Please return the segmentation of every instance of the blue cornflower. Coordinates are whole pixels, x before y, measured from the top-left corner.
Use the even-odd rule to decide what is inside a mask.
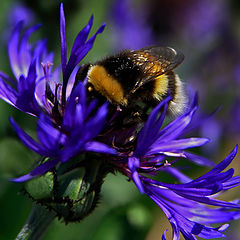
[[[197,107],[194,103],[190,110],[170,123],[160,130],[167,110],[167,104],[170,98],[166,98],[163,102],[158,105],[152,112],[139,134],[136,148],[134,152],[130,153],[128,157],[120,159],[117,163],[118,167],[135,183],[140,192],[149,196],[161,208],[168,218],[173,228],[173,239],[179,239],[181,232],[185,239],[196,239],[194,235],[204,238],[212,238],[223,237],[222,231],[226,230],[227,224],[215,228],[210,226],[210,224],[217,223],[226,222],[240,217],[240,211],[229,211],[235,208],[240,210],[240,206],[235,202],[226,202],[214,199],[214,195],[221,192],[240,185],[240,176],[233,177],[234,170],[230,169],[224,172],[222,171],[231,163],[237,152],[237,147],[221,162],[210,171],[197,179],[192,180],[172,167],[172,164],[166,160],[168,156],[180,158],[188,158],[193,161],[195,157],[191,158],[193,155],[187,153],[185,149],[201,146],[209,140],[202,138],[191,138],[179,139],[179,137],[184,131],[190,123],[193,115]],[[165,171],[171,174],[183,183],[181,184],[169,184],[151,179],[160,171]],[[204,205],[209,205],[219,207],[214,209],[210,208]],[[165,239],[165,232],[162,238]],[[159,116],[159,111],[163,112]]]
[[[167,166],[171,166],[171,163],[166,160],[168,157],[183,158],[187,159],[199,165],[208,166],[214,166],[213,162],[201,156],[186,151],[187,149],[192,148],[199,147],[210,141],[206,138],[189,138],[179,139],[180,136],[185,134],[191,122],[192,118],[198,107],[197,104],[197,96],[195,96],[193,103],[188,112],[178,117],[163,128],[161,129],[165,119],[168,107],[168,103],[171,99],[170,95],[156,107],[152,111],[140,132],[139,132],[135,150],[127,153],[120,153],[120,155],[124,157],[114,163],[118,168],[118,165],[123,168],[126,175],[132,178],[135,183],[139,182],[137,179],[139,177],[135,173],[136,169],[140,169],[144,173],[156,174],[160,169],[168,172],[176,177],[183,182],[190,180],[176,169],[168,168],[164,168]],[[141,185],[137,185],[142,193],[143,191]],[[132,173],[137,178],[133,177],[128,173]]]
[[[38,29],[41,25],[37,25],[27,30],[20,42],[19,37],[21,31],[23,27],[23,22],[19,22],[16,26],[10,39],[8,46],[8,50],[10,62],[14,78],[12,78],[1,72],[0,73],[0,97],[5,101],[14,106],[22,111],[26,112],[33,115],[39,115],[40,109],[36,99],[35,93],[37,82],[37,78],[41,79],[44,75],[41,67],[41,63],[43,60],[52,62],[53,55],[46,52],[46,41],[42,40],[37,43],[35,48],[27,42],[32,33]]]
[[[77,71],[77,64],[82,60],[92,47],[96,36],[104,30],[105,24],[103,24],[91,38],[87,39],[93,23],[93,15],[90,19],[88,23],[77,36],[73,45],[69,60],[67,63],[67,51],[65,29],[65,19],[63,6],[61,3],[60,14],[60,24],[61,46],[62,65],[63,81],[60,81],[60,68],[56,67],[54,71],[52,71],[53,59],[53,53],[48,53],[46,45],[46,40],[41,40],[31,45],[28,40],[34,31],[36,31],[41,25],[37,25],[27,30],[20,40],[20,36],[23,26],[23,22],[22,21],[17,24],[10,39],[8,46],[8,50],[10,62],[14,77],[13,79],[0,71],[0,98],[17,108],[32,115],[37,116],[43,111],[51,115],[55,114],[54,110],[58,107],[58,111],[61,115],[62,108],[62,104],[65,104],[70,94],[73,87],[75,74]]]
[[[168,218],[173,228],[173,239],[178,240],[181,232],[186,239],[193,239],[197,236],[204,238],[213,238],[225,236],[221,233],[228,227],[227,223],[215,229],[209,225],[240,218],[240,212],[231,210],[240,208],[237,202],[226,202],[214,199],[214,195],[240,185],[240,176],[233,177],[233,169],[222,172],[231,162],[236,155],[237,147],[221,162],[210,171],[194,181],[173,167],[175,162],[183,158],[188,159],[198,164],[212,166],[211,162],[204,158],[188,152],[188,149],[202,146],[210,140],[203,138],[181,138],[191,122],[193,115],[198,108],[196,98],[188,111],[163,127],[170,97],[165,99],[153,109],[143,127],[139,130],[142,123],[123,129],[117,125],[121,120],[121,109],[116,109],[109,115],[107,103],[100,105],[96,99],[90,101],[86,93],[85,81],[75,83],[76,74],[79,68],[77,64],[82,60],[92,47],[96,36],[104,30],[103,24],[94,35],[87,40],[93,21],[92,17],[76,38],[68,62],[67,54],[64,11],[61,3],[60,12],[61,58],[61,68],[57,67],[52,71],[53,54],[47,52],[45,40],[37,42],[35,47],[28,43],[29,36],[40,26],[30,28],[19,43],[19,37],[23,24],[19,23],[16,27],[9,43],[9,57],[14,76],[14,80],[0,72],[0,97],[12,105],[21,110],[37,117],[37,136],[39,141],[35,140],[27,134],[17,125],[13,119],[10,120],[20,139],[27,147],[44,157],[43,162],[39,162],[37,167],[26,175],[13,180],[17,182],[22,182],[44,174],[56,167],[53,179],[53,186],[59,185],[58,178],[57,166],[65,163],[80,153],[92,152],[105,154],[104,156],[98,155],[94,156],[98,162],[102,160],[101,164],[106,165],[93,181],[93,186],[89,185],[89,191],[85,192],[85,175],[79,178],[79,186],[83,183],[84,190],[77,188],[78,193],[84,192],[84,197],[71,199],[64,195],[56,196],[56,188],[48,193],[44,203],[55,210],[63,202],[65,209],[60,213],[69,221],[68,211],[73,215],[72,209],[73,203],[81,205],[81,201],[91,199],[90,193],[98,195],[100,189],[94,189],[94,186],[100,186],[107,171],[119,170],[135,183],[140,192],[149,196],[164,212]],[[161,171],[165,171],[178,179],[182,184],[170,184],[157,181],[153,178]],[[78,219],[82,218],[91,211],[97,203],[90,201],[86,206],[89,210],[80,211]],[[91,155],[86,155],[84,161],[88,163],[95,172],[94,166],[89,163]],[[206,205],[216,206],[215,210],[206,206]],[[60,78],[60,69],[62,73],[62,82]],[[116,147],[115,142],[121,143]],[[82,168],[78,164],[75,168]]]
[[[42,156],[51,158],[52,159],[41,164],[28,174],[19,178],[12,180],[18,182],[26,181],[37,176],[42,175],[54,167],[60,162],[64,163],[82,151],[90,151],[102,153],[115,154],[115,150],[102,143],[92,140],[95,137],[99,134],[105,122],[107,113],[107,103],[97,109],[96,113],[94,113],[97,101],[92,101],[88,106],[86,103],[86,94],[84,85],[80,82],[72,93],[68,101],[63,118],[61,126],[57,128],[56,127],[51,120],[50,117],[45,114],[40,114],[37,124],[37,128],[38,138],[40,143],[37,142],[27,134],[11,119],[11,122],[21,140],[26,146]]]
[[[222,233],[228,227],[228,223],[218,227],[212,227],[209,225],[216,223],[227,222],[227,221],[239,219],[240,215],[240,211],[230,211],[234,208],[240,209],[240,206],[235,202],[227,202],[214,199],[214,195],[221,192],[239,185],[240,184],[240,180],[239,176],[233,177],[234,170],[230,169],[224,172],[222,171],[231,163],[237,152],[237,146],[227,157],[210,171],[202,176],[194,180],[184,184],[167,184],[143,177],[141,177],[142,184],[145,192],[164,212],[168,218],[173,228],[173,239],[179,239],[181,232],[185,239],[197,239],[193,236],[195,235],[205,239],[224,237]],[[205,205],[217,206],[219,208],[209,208]]]
[[[32,33],[39,28],[39,25],[30,28],[23,36],[22,40],[19,41],[20,32],[23,26],[22,22],[18,23],[9,42],[9,56],[11,65],[15,78],[13,79],[0,72],[0,97],[7,102],[19,109],[25,112],[38,117],[37,126],[37,131],[39,142],[36,141],[22,130],[12,118],[10,120],[19,137],[26,146],[42,156],[50,158],[51,159],[41,164],[28,174],[19,178],[13,180],[16,181],[25,181],[45,173],[54,167],[60,162],[64,163],[81,151],[90,151],[113,154],[117,151],[102,143],[91,140],[99,134],[105,122],[107,114],[107,104],[98,107],[96,99],[87,104],[87,98],[84,85],[80,82],[73,88],[76,74],[79,67],[77,65],[89,51],[92,47],[96,36],[103,31],[105,25],[102,25],[98,30],[91,38],[87,40],[93,21],[93,17],[91,17],[86,27],[78,34],[73,45],[69,60],[67,61],[67,52],[65,30],[65,20],[63,6],[61,4],[60,13],[61,53],[62,59],[61,70],[62,68],[63,81],[60,81],[60,68],[58,67],[53,71],[51,71],[53,59],[53,54],[47,52],[45,40],[37,42],[35,47],[27,42]]]

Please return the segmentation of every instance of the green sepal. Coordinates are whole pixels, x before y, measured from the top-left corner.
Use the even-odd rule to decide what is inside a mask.
[[[100,191],[103,180],[108,171],[105,164],[99,159],[95,160],[81,161],[73,159],[65,164],[61,164],[56,168],[42,176],[31,180],[26,183],[25,190],[34,201],[45,206],[50,210],[54,211],[58,217],[64,219],[65,223],[79,221],[89,214],[95,207],[99,198]]]
[[[41,200],[48,199],[53,197],[54,179],[53,173],[51,172],[49,172],[44,175],[40,177],[32,179],[25,184],[25,189],[31,196],[31,197],[37,201],[37,200]]]
[[[58,181],[58,185],[61,186],[57,194],[57,197],[68,197],[74,201],[75,200],[79,200],[77,199],[81,198],[81,193],[84,175],[85,173],[85,168],[78,168],[68,172],[62,176],[60,178]],[[82,196],[85,191],[84,189],[82,194]]]

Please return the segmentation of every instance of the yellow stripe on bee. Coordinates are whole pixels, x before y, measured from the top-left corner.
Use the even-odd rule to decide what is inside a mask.
[[[162,101],[162,97],[167,93],[168,87],[168,76],[164,74],[159,76],[155,79],[155,86],[154,90],[153,95],[156,99],[160,101],[161,99]]]
[[[93,85],[94,89],[102,95],[106,97],[111,103],[122,104],[120,105],[125,105],[127,104],[127,100],[124,96],[124,91],[120,83],[109,74],[103,66],[96,65],[96,66],[91,67],[88,73],[88,82],[89,82]]]

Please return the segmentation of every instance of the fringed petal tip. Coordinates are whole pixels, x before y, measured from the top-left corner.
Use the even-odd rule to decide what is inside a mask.
[[[192,107],[190,108],[193,108],[197,106],[198,106],[198,94],[196,91],[193,97],[193,100],[191,105]]]
[[[207,173],[200,177],[192,181],[185,184],[169,184],[158,182],[157,181],[140,176],[140,179],[149,197],[158,204],[158,205],[164,212],[167,216],[173,228],[173,233],[176,237],[172,239],[180,240],[178,232],[181,232],[185,239],[195,239],[193,235],[203,238],[217,238],[224,237],[223,233],[229,226],[229,224],[224,224],[216,228],[208,225],[219,223],[224,223],[232,220],[236,220],[240,218],[240,212],[239,199],[231,202],[226,202],[209,197],[216,193],[220,192],[226,188],[229,189],[238,185],[240,179],[233,177],[233,168],[223,172],[222,171],[230,164],[237,152],[237,145],[230,154],[226,158]],[[205,205],[210,205],[218,207],[214,209],[206,207]],[[166,239],[164,232],[162,239]]]
[[[13,126],[13,128],[16,124],[16,123],[12,116],[9,117],[9,121]]]
[[[238,151],[238,145],[237,143],[233,150],[234,157],[237,153]]]
[[[66,41],[65,24],[65,16],[64,12],[63,3],[61,3],[60,6],[60,29],[61,45],[61,61],[63,74],[64,74],[67,62],[67,46]]]
[[[224,224],[218,228],[219,233],[220,232],[224,232],[230,225],[228,224]]]
[[[103,32],[106,26],[106,23],[103,23],[98,30],[96,34],[99,34]]]
[[[162,240],[167,240],[165,235],[168,230],[169,229],[165,230],[162,236]]]
[[[93,14],[91,14],[88,24],[90,27],[91,29],[92,26],[94,17]]]
[[[139,191],[141,194],[145,194],[145,191],[142,183],[138,173],[139,172],[135,171],[132,173],[132,179],[135,184],[139,190]]]
[[[30,174],[27,174],[17,178],[10,178],[9,181],[18,183],[22,183],[30,180],[35,177],[36,176],[34,176],[29,173]]]
[[[140,162],[138,158],[134,157],[130,157],[128,160],[128,165],[129,169],[131,172],[131,177],[132,181],[133,181],[139,190],[141,194],[144,194],[145,193],[144,188],[138,173],[137,170],[139,168],[140,164]]]
[[[16,182],[25,182],[30,180],[36,177],[40,176],[44,174],[57,165],[59,161],[58,159],[51,159],[53,160],[49,160],[41,164],[34,169],[29,173],[20,177],[16,178],[9,179],[11,180],[9,181]]]
[[[20,31],[20,29],[22,29],[24,25],[24,20],[21,20],[17,22],[14,29],[13,30],[12,35],[15,33]]]
[[[62,1],[60,4],[60,21],[64,20],[62,21],[65,22],[65,16],[64,9],[64,5]]]
[[[107,154],[116,155],[119,153],[114,149],[105,144],[99,142],[93,141],[91,142],[89,142],[85,144],[85,150],[87,151],[91,151],[93,152]]]

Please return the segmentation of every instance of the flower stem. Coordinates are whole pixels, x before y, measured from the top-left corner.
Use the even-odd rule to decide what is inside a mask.
[[[38,204],[34,204],[32,210],[28,219],[27,220],[26,224],[25,224],[16,238],[16,240],[37,240],[41,239],[52,221],[55,219],[56,215],[55,213]]]

